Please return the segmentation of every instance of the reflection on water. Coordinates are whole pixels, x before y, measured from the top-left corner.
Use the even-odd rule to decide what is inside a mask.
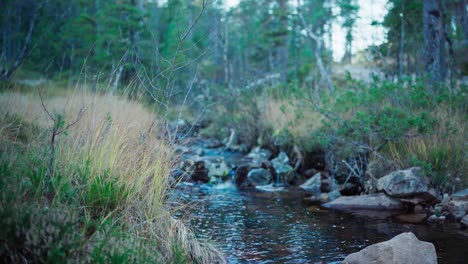
[[[302,198],[286,192],[276,193],[252,192],[241,192],[228,183],[217,187],[199,186],[187,187],[178,194],[188,201],[196,201],[190,216],[192,226],[198,237],[213,241],[226,255],[229,263],[312,263],[324,261],[328,263],[341,261],[347,254],[358,251],[368,245],[386,240],[402,232],[412,231],[422,240],[429,241],[435,244],[438,251],[439,263],[464,263],[468,258],[467,252],[468,238],[457,233],[456,229],[449,232],[424,226],[407,225],[394,223],[389,220],[379,220],[353,216],[348,214],[328,211],[318,208],[308,208],[301,203]]]

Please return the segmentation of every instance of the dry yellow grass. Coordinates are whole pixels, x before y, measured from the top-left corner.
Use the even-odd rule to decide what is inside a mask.
[[[268,126],[280,131],[289,131],[294,140],[298,140],[302,138],[306,138],[311,132],[319,129],[322,125],[323,115],[313,110],[310,105],[308,105],[298,100],[278,100],[270,99],[265,101],[259,101],[259,109],[263,109],[262,118]]]
[[[110,211],[108,217],[115,214],[129,226],[131,233],[158,241],[157,251],[163,254],[165,261],[171,261],[173,244],[178,245],[196,261],[202,263],[223,263],[224,259],[219,251],[206,244],[199,243],[192,233],[182,223],[172,218],[170,209],[165,204],[169,182],[169,172],[177,158],[170,143],[165,140],[158,138],[160,126],[159,121],[154,114],[149,112],[139,103],[112,96],[92,95],[80,93],[73,93],[66,96],[44,98],[44,104],[52,115],[62,114],[66,123],[71,123],[76,119],[80,110],[84,108],[84,113],[80,120],[65,133],[58,136],[55,170],[67,178],[63,183],[83,184],[80,188],[88,188],[93,185],[112,183],[120,187],[114,189],[113,194],[117,199],[118,206]],[[33,94],[5,93],[0,95],[0,104],[4,112],[13,113],[25,120],[43,127],[52,127],[53,123],[44,110],[39,96]],[[86,180],[82,179],[83,175],[78,175],[76,171],[86,171]]]

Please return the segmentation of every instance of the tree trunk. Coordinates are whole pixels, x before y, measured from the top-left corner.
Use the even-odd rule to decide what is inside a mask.
[[[440,54],[441,49],[440,45],[441,41],[441,33],[439,29],[440,22],[441,16],[438,6],[438,0],[423,0],[423,17],[424,45],[424,59],[425,69],[426,73],[431,81],[437,83],[443,82],[442,81]]]
[[[468,11],[467,13],[468,0],[460,0],[460,1],[457,5],[457,18],[460,26],[461,26],[463,34],[463,37],[465,41],[468,41]]]
[[[317,36],[306,22],[302,14],[299,9],[299,2],[298,4],[298,15],[309,38],[311,40],[316,44],[315,46],[314,53],[318,68],[319,68],[320,73],[321,77],[321,81],[324,82],[330,92],[334,91],[333,90],[333,87],[332,82],[323,62],[321,55],[323,40]]]
[[[19,42],[17,43],[18,47],[17,50],[21,50],[16,55],[11,65],[12,66],[8,65],[8,60],[6,61],[7,66],[1,70],[0,75],[0,80],[9,80],[12,75],[26,60],[29,56],[31,47],[32,35],[35,28],[40,9],[41,9],[42,5],[38,5],[34,10],[30,18],[28,31],[23,43],[22,48]],[[9,57],[12,59],[14,57]],[[19,13],[19,17],[21,17],[20,15]],[[6,58],[8,59],[8,55]]]
[[[288,26],[287,5],[287,1],[285,0],[278,0],[278,2],[280,10],[279,20],[280,24],[280,29],[279,27],[280,33],[281,43],[279,47],[279,60],[281,76],[281,80],[283,81],[287,81],[287,75],[288,53]]]
[[[405,9],[405,2],[406,1],[402,0],[401,9],[402,9],[401,14],[401,19],[400,38],[400,42],[399,61],[398,59],[399,65],[399,78],[401,81],[401,79],[404,74],[404,55],[405,35],[405,16],[406,18]]]
[[[224,77],[225,87],[230,90],[231,89],[229,65],[228,55],[229,47],[229,24],[227,20],[227,15],[228,14],[224,13],[224,34],[223,53],[224,75]]]

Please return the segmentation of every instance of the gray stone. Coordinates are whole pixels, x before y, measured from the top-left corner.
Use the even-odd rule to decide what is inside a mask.
[[[420,241],[413,233],[409,232],[407,233],[403,233],[391,239],[391,240],[379,243],[369,246],[358,252],[348,255],[343,262],[343,264],[373,264],[377,263],[382,264],[401,264],[405,263],[418,264],[437,264],[437,257],[434,245],[432,243]]]
[[[227,176],[230,170],[230,169],[224,161],[223,159],[222,161],[218,162],[209,162],[207,167],[208,169],[208,175],[210,178],[217,177],[223,177]]]
[[[312,205],[321,204],[333,201],[334,200],[341,196],[340,192],[338,191],[331,191],[333,192],[325,193],[318,193],[310,197],[306,197],[303,199],[306,204]]]
[[[341,196],[341,193],[337,190],[333,190],[335,191],[332,191],[328,193],[329,201],[329,202],[333,201],[337,199]]]
[[[468,188],[463,190],[462,190],[452,195],[452,200],[467,201],[468,201]]]
[[[379,179],[377,183],[377,189],[380,191],[384,191],[390,196],[403,198],[406,197],[411,197],[415,195],[424,193],[428,191],[428,187],[429,181],[422,173],[422,169],[418,167],[414,167],[406,170],[399,170],[394,172]]]
[[[400,201],[387,196],[381,192],[377,194],[366,195],[356,196],[342,196],[331,202],[324,204],[324,206],[332,209],[345,210],[399,210],[403,209],[403,205]]]
[[[309,179],[303,184],[299,186],[299,187],[307,192],[315,194],[320,193],[321,185],[321,175],[320,173],[316,173],[313,177]]]
[[[420,205],[416,205],[414,208],[413,212],[417,214],[424,213],[426,213],[426,210]]]
[[[272,155],[271,151],[264,149],[260,147],[256,147],[251,150],[251,152],[246,156],[255,160],[259,160],[264,159],[268,160],[270,159]]]
[[[218,140],[214,139],[206,139],[201,142],[201,146],[204,146],[202,147],[210,149],[214,148],[218,148],[223,146],[223,143]]]
[[[186,172],[190,173],[192,180],[196,182],[205,182],[203,183],[209,182],[210,179],[208,175],[208,170],[205,166],[205,162],[201,161],[196,161],[191,168],[191,170]]]
[[[460,224],[464,227],[468,227],[468,214],[466,215],[461,219]]]
[[[443,210],[447,211],[457,220],[459,220],[465,216],[468,212],[468,201],[458,200],[453,200],[443,206]]]
[[[398,220],[405,223],[419,224],[425,221],[427,217],[427,214],[425,213],[411,213],[409,214],[402,214],[395,217]]]
[[[427,223],[430,224],[444,224],[446,220],[446,216],[444,215],[439,216],[435,215],[432,215],[427,218]]]
[[[272,164],[273,167],[276,173],[276,175],[281,183],[289,183],[292,179],[294,176],[294,168],[293,168],[287,164],[273,161]]]
[[[272,160],[272,162],[276,162],[286,164],[289,162],[289,158],[285,152],[280,152],[276,158]]]
[[[267,185],[271,182],[272,178],[272,177],[271,173],[267,170],[260,168],[258,169],[254,169],[249,172],[247,176],[247,179],[252,185],[257,186],[262,186]]]
[[[340,190],[343,195],[358,195],[361,189],[359,184],[358,183],[354,183],[348,182],[347,183],[341,186]]]

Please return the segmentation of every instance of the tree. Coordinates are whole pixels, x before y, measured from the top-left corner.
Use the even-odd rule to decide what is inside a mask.
[[[423,29],[424,35],[424,54],[425,70],[429,77],[432,82],[438,83],[442,82],[443,78],[442,73],[444,67],[445,67],[444,63],[441,59],[440,53],[441,51],[441,39],[443,38],[442,33],[440,27],[441,22],[440,22],[442,14],[439,8],[439,0],[423,0],[423,21],[424,25]]]
[[[359,10],[359,6],[355,0],[339,0],[338,5],[340,8],[340,15],[343,19],[342,27],[346,29],[346,34],[345,41],[346,39],[345,48],[345,53],[343,59],[344,62],[351,63],[352,54],[353,28],[357,18],[357,14]]]
[[[15,3],[15,1],[7,1],[2,9],[2,23],[1,27],[2,39],[2,51],[0,55],[0,80],[8,80],[12,75],[26,60],[30,55],[33,44],[33,35],[43,3],[38,3],[34,1],[19,1]]]

